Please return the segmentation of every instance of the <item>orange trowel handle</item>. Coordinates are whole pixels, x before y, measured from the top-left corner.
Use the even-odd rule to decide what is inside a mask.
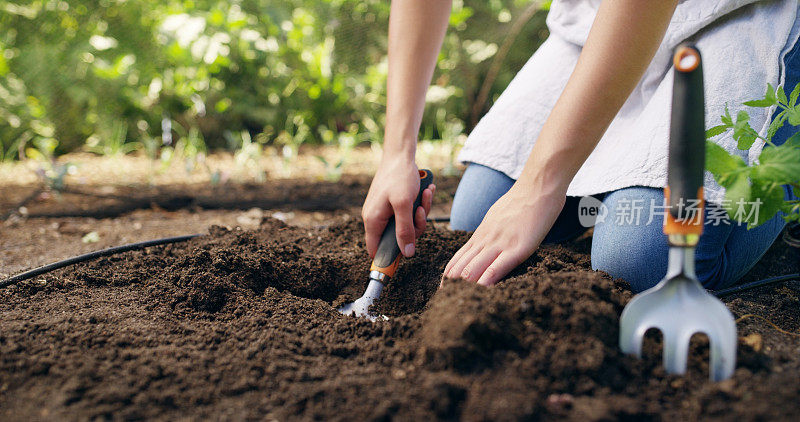
[[[396,229],[395,218],[392,216],[383,232],[374,258],[371,267],[371,271],[378,271],[389,277],[393,276],[399,264],[401,254],[396,238]],[[421,205],[422,195],[423,191],[433,182],[433,173],[429,170],[420,170],[420,187],[412,209],[412,219],[417,208]]]
[[[673,60],[675,70],[674,77],[668,167],[668,185],[664,192],[669,211],[666,216],[664,232],[669,235],[701,235],[703,227],[703,183],[705,164],[705,121],[703,76],[701,58],[698,50],[691,44],[682,44],[676,49]]]

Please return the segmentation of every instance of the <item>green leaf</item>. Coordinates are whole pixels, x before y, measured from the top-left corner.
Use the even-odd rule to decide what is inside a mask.
[[[790,95],[789,104],[787,104],[791,107],[793,107],[796,105],[798,98],[800,95],[800,83],[797,83],[794,88]]]
[[[772,104],[776,104],[777,102],[777,98],[776,96],[774,87],[770,84],[768,82],[767,89],[765,96],[765,100],[766,99],[772,102]]]
[[[774,217],[783,207],[785,191],[781,185],[769,184],[761,184],[754,181],[751,186],[751,199],[748,205],[748,229],[751,229],[764,223]]]
[[[787,118],[786,114],[787,114],[785,110],[779,113],[770,123],[767,133],[767,139],[772,139],[772,138],[780,127],[782,127]]]
[[[753,174],[754,178],[761,182],[768,182],[781,185],[800,181],[800,148],[795,147],[797,141],[793,141],[790,145],[785,144],[775,147],[765,147],[762,151],[759,157],[759,164],[753,167]]]
[[[742,150],[747,150],[751,147],[758,136],[757,132],[749,125],[749,115],[744,111],[740,111],[737,115],[735,124],[733,125],[734,129],[733,137],[737,142],[737,147]]]
[[[730,217],[737,221],[743,221],[747,214],[747,208],[746,204],[750,202],[751,198],[751,185],[747,173],[740,173],[734,177],[726,188],[725,198],[728,202],[725,206]]]
[[[783,86],[779,86],[777,90],[777,98],[779,102],[785,105],[788,103],[788,102]]]
[[[747,124],[749,121],[750,116],[747,112],[742,110],[737,113],[736,122],[736,126]]]
[[[720,185],[727,187],[739,173],[749,173],[749,168],[741,157],[729,153],[723,148],[715,143],[710,141],[706,141],[706,169],[713,174]]]
[[[719,125],[711,128],[706,131],[706,138],[708,139],[719,135],[725,132],[730,127],[726,125]]]
[[[724,114],[721,118],[722,123],[728,126],[732,126],[733,125],[733,121],[727,104],[726,103]]]
[[[788,120],[789,124],[793,126],[797,126],[800,125],[800,107],[796,107],[792,108],[788,108],[786,111],[788,116]]]
[[[775,104],[774,102],[768,99],[761,99],[759,100],[753,100],[744,102],[743,104],[747,106],[754,107],[759,107],[763,108],[765,107],[769,107]]]

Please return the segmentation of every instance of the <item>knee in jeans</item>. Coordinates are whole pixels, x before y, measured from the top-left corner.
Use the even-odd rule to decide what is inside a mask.
[[[453,230],[472,231],[476,230],[482,219],[482,216],[477,215],[476,211],[465,205],[462,205],[457,202],[454,202],[450,214],[450,226]]]
[[[657,284],[665,276],[666,266],[666,251],[661,248],[654,250],[644,242],[630,241],[624,244],[605,242],[601,239],[595,239],[592,246],[591,259],[592,269],[606,272],[614,278],[621,278],[628,282],[635,293],[641,292]]]
[[[737,280],[731,279],[732,274],[728,274],[724,271],[725,267],[725,260],[724,255],[710,259],[697,259],[695,264],[696,270],[696,275],[701,284],[707,289],[715,290],[727,287]]]

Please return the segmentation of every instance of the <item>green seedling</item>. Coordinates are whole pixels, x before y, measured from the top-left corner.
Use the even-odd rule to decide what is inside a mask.
[[[115,121],[111,126],[107,134],[95,135],[89,138],[86,145],[89,151],[99,155],[105,156],[116,157],[128,154],[141,148],[142,144],[135,142],[126,142],[128,130],[127,124],[121,121]]]
[[[344,166],[348,162],[353,150],[358,143],[365,141],[371,141],[372,137],[372,133],[359,133],[359,126],[355,124],[348,125],[348,131],[335,135],[333,131],[328,129],[321,129],[319,132],[324,143],[330,145],[336,145],[337,149],[336,157],[328,158],[318,154],[316,157],[325,167],[325,180],[335,182],[340,180],[343,173]]]
[[[275,140],[275,144],[281,147],[281,155],[283,159],[283,171],[286,175],[291,173],[291,164],[297,158],[300,146],[309,139],[309,135],[311,135],[311,128],[305,122],[305,118],[300,114],[290,113],[285,122],[285,129],[278,134]]]
[[[247,168],[251,168],[255,170],[257,182],[262,182],[266,180],[266,175],[261,167],[261,163],[263,155],[263,148],[260,143],[254,142],[249,132],[244,130],[235,134],[228,131],[225,132],[224,135],[230,145],[235,145],[234,160],[237,169],[237,173],[241,174],[245,173]],[[220,182],[222,178],[220,174]]]
[[[201,133],[196,127],[191,127],[185,137],[181,136],[177,143],[175,148],[178,155],[184,159],[184,166],[187,174],[191,174],[195,170],[198,165],[204,165],[207,152],[207,147],[204,139]]]
[[[36,174],[47,188],[54,191],[59,192],[63,191],[66,185],[66,176],[75,172],[77,168],[75,164],[68,162],[64,163],[60,163],[55,156],[55,151],[58,145],[58,141],[53,138],[38,138],[33,141],[34,147],[29,147],[24,151],[27,157],[38,162],[38,166],[35,171]]]
[[[721,118],[722,123],[707,130],[706,135],[709,139],[732,130],[732,136],[740,150],[748,150],[758,139],[766,144],[758,158],[758,162],[748,166],[740,156],[729,153],[722,147],[711,141],[707,141],[706,167],[720,185],[726,188],[725,207],[730,217],[736,221],[747,223],[749,228],[755,227],[769,220],[777,214],[783,212],[785,221],[800,221],[800,200],[784,200],[784,185],[790,185],[796,193],[800,192],[800,132],[796,133],[781,145],[776,145],[771,141],[777,131],[787,123],[793,126],[800,126],[800,107],[797,103],[800,95],[800,84],[797,84],[788,98],[782,86],[775,89],[772,85],[768,85],[764,98],[746,102],[745,106],[780,110],[769,125],[766,135],[762,136],[750,126],[750,115],[744,110],[738,112],[734,118],[726,106],[725,113]]]

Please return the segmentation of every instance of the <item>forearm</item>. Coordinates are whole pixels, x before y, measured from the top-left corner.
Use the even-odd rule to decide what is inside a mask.
[[[659,46],[677,4],[677,0],[660,1],[638,0],[605,0],[601,5],[577,64],[566,86],[541,131],[519,180],[530,189],[551,194],[563,195],[572,179],[595,147],[605,131],[641,78]]]
[[[384,154],[398,155],[413,158],[420,124],[425,104],[425,96],[432,77],[437,57],[448,23],[452,0],[394,0],[391,5],[388,45],[388,64],[386,122],[384,142]]]

